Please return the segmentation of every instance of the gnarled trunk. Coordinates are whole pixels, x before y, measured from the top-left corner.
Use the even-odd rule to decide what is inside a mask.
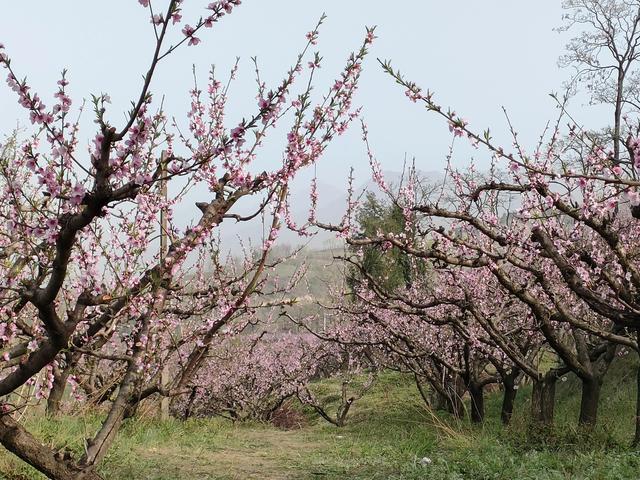
[[[103,480],[92,467],[80,468],[62,452],[57,452],[44,445],[34,437],[21,425],[6,413],[0,417],[0,443],[8,450],[53,480]]]
[[[637,368],[636,375],[636,400],[635,423],[635,431],[634,438],[632,444],[633,447],[637,447],[640,446],[640,363]],[[640,330],[637,332],[638,340],[640,340]]]
[[[470,415],[472,423],[482,423],[484,419],[484,387],[480,385],[474,384],[472,383],[469,387],[469,391],[471,402],[471,415]]]
[[[549,426],[553,424],[554,415],[555,393],[557,378],[555,374],[546,374],[542,380],[534,380],[533,384],[531,405],[532,411],[532,419],[534,423],[544,426]]]
[[[579,420],[579,425],[591,428],[595,426],[597,422],[597,417],[601,388],[605,376],[615,356],[618,347],[614,342],[604,346],[604,350],[600,349],[594,349],[588,371],[589,375],[582,375],[582,390]]]
[[[47,400],[46,413],[49,416],[55,416],[59,415],[61,402],[64,394],[68,378],[71,372],[71,368],[67,367],[61,369],[54,369],[54,375],[53,384]]]
[[[596,425],[601,386],[601,379],[596,378],[582,380],[582,390],[579,421],[579,424],[583,426],[592,427]]]
[[[501,420],[504,426],[509,424],[513,414],[514,405],[517,394],[517,388],[513,379],[508,377],[503,380],[503,399],[501,409]]]

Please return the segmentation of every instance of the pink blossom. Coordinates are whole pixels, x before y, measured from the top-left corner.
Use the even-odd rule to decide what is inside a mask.
[[[187,24],[182,30],[182,32],[185,36],[189,38],[188,46],[189,45],[190,46],[199,44],[201,40],[198,38],[194,36],[195,29],[189,25]]]
[[[313,45],[316,45],[317,43],[317,32],[313,31],[314,32],[308,32],[306,35],[307,40]]]
[[[76,206],[80,205],[85,195],[85,191],[84,186],[78,183],[73,188],[70,197],[70,201],[72,205]]]
[[[456,137],[461,137],[465,135],[465,132],[464,127],[468,124],[463,120],[459,120],[455,121],[451,120],[447,123],[449,123],[449,131],[453,133],[455,138]]]

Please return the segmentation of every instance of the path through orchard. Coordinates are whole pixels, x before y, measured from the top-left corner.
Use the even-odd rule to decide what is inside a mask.
[[[217,442],[195,446],[187,445],[163,445],[149,448],[141,447],[135,451],[150,467],[148,473],[158,479],[173,478],[214,479],[270,479],[277,480],[307,478],[310,472],[300,466],[300,460],[323,447],[316,441],[312,440],[302,431],[281,431],[264,428],[251,429],[243,428],[233,428],[219,439],[224,439],[222,446]],[[319,478],[324,476],[324,472],[318,471]]]
[[[409,480],[467,478],[561,480],[578,478],[605,480],[636,478],[640,467],[640,453],[628,447],[628,439],[632,433],[634,409],[628,376],[636,367],[626,359],[613,364],[611,379],[603,385],[603,421],[601,427],[578,443],[574,412],[579,399],[578,379],[570,377],[558,386],[557,429],[546,449],[526,442],[526,413],[528,409],[529,387],[525,386],[516,400],[516,412],[511,427],[505,431],[499,420],[501,396],[498,392],[487,395],[487,422],[481,427],[453,421],[448,415],[426,409],[410,378],[393,373],[381,375],[379,382],[355,407],[345,427],[337,428],[307,412],[300,417],[303,427],[284,431],[266,423],[232,422],[221,418],[159,421],[144,416],[126,423],[104,461],[101,471],[103,478],[111,480],[214,480],[266,479],[273,480]],[[54,421],[35,414],[24,420],[44,443],[54,448],[68,444],[77,455],[84,447],[78,438],[86,438],[99,424],[99,419],[89,412],[85,415],[66,416]],[[39,480],[43,477],[0,448],[0,480]]]

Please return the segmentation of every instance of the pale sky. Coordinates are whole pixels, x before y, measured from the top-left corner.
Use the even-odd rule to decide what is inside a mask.
[[[166,113],[184,119],[189,105],[188,91],[192,84],[192,64],[196,65],[200,78],[206,79],[208,66],[213,63],[219,72],[227,72],[237,56],[241,57],[239,77],[231,91],[230,119],[236,121],[255,112],[255,85],[250,56],[257,56],[262,68],[262,78],[275,87],[305,43],[305,35],[324,11],[327,15],[317,48],[325,58],[315,87],[323,92],[333,83],[350,52],[361,44],[365,25],[377,25],[377,39],[366,62],[356,103],[364,106],[364,117],[369,125],[371,144],[385,170],[400,170],[403,155],[415,156],[418,168],[425,171],[442,171],[451,137],[443,121],[407,100],[402,89],[380,69],[375,57],[388,60],[424,89],[433,90],[440,104],[451,107],[480,131],[490,126],[496,137],[508,140],[501,106],[506,106],[525,144],[533,145],[547,121],[554,118],[556,108],[548,93],[559,90],[571,72],[556,65],[568,37],[553,31],[561,22],[560,0],[457,0],[390,1],[374,0],[244,0],[234,13],[199,35],[203,42],[199,46],[182,48],[162,63],[151,89],[157,97],[165,95]],[[25,0],[3,3],[0,19],[0,42],[4,43],[18,77],[27,76],[32,86],[50,105],[60,70],[67,68],[74,105],[92,93],[108,92],[112,100],[110,119],[117,120],[137,94],[152,53],[153,33],[146,10],[135,0],[56,0]],[[355,167],[358,178],[365,182],[369,173],[359,129],[354,129],[331,146],[317,168],[319,180],[343,188],[350,165]],[[0,84],[0,134],[8,133],[18,122],[27,123],[25,112],[16,104],[15,95],[4,83]],[[260,160],[267,169],[280,161],[281,138],[266,148]],[[185,0],[184,17],[193,25],[208,1]],[[85,112],[84,133],[87,138],[94,133],[90,111]],[[486,163],[489,155],[479,154],[478,163]],[[155,0],[156,10],[167,2]]]

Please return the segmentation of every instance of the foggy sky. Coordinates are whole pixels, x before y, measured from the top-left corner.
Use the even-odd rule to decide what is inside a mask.
[[[556,65],[568,37],[552,30],[561,24],[560,0],[466,0],[450,1],[434,0],[394,2],[378,0],[245,0],[232,14],[198,36],[203,40],[199,46],[182,48],[162,62],[151,88],[156,98],[165,95],[165,111],[183,122],[189,105],[188,90],[193,86],[192,67],[194,63],[200,80],[206,80],[208,66],[215,63],[217,71],[226,74],[237,56],[241,58],[239,76],[230,93],[230,125],[256,111],[255,83],[250,56],[258,56],[262,78],[274,88],[305,44],[305,35],[324,11],[327,15],[317,48],[325,58],[316,80],[318,93],[330,87],[342,68],[349,53],[361,44],[365,26],[377,25],[377,39],[365,64],[356,103],[363,106],[373,148],[385,170],[400,170],[403,156],[415,157],[418,168],[425,171],[442,171],[451,137],[444,122],[405,98],[403,89],[382,71],[375,58],[388,59],[420,87],[434,91],[436,100],[445,107],[451,107],[480,132],[489,126],[497,139],[509,142],[502,106],[506,107],[525,145],[533,145],[545,125],[556,113],[550,92],[559,90],[572,73]],[[147,11],[134,0],[62,0],[54,1],[22,0],[18,2],[4,2],[0,19],[0,38],[19,77],[27,76],[32,87],[51,105],[60,71],[66,67],[75,108],[92,93],[109,93],[113,102],[107,117],[116,125],[121,125],[124,111],[137,95],[150,60],[154,38]],[[359,181],[367,181],[369,170],[358,127],[333,143],[316,169],[320,181],[344,189],[349,167],[354,166]],[[28,125],[27,114],[17,105],[15,95],[5,84],[0,85],[0,134],[7,134],[19,123]],[[282,137],[265,146],[257,166],[260,170],[275,167],[281,160]],[[183,20],[193,25],[208,2],[186,0]],[[95,133],[90,108],[83,115],[84,139]],[[476,151],[477,163],[486,165],[490,155]],[[166,3],[155,0],[156,10]],[[455,158],[460,164],[469,158]],[[173,38],[182,38],[177,29]]]

